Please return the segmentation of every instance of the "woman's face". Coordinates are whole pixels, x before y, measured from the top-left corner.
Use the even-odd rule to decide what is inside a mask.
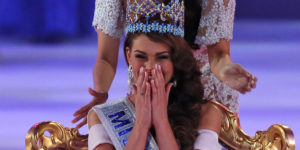
[[[132,65],[132,69],[134,76],[135,81],[138,77],[140,68],[143,67],[150,75],[151,77],[151,70],[154,69],[156,64],[161,66],[162,72],[165,80],[165,84],[169,82],[171,80],[173,73],[173,64],[171,60],[169,48],[170,47],[163,43],[157,43],[152,41],[145,35],[141,35],[137,37],[132,41],[132,46],[131,51],[127,46],[126,51],[126,56],[130,65]]]

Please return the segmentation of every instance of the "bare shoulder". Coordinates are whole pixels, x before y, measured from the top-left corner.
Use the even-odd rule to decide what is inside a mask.
[[[96,124],[101,124],[101,122],[96,112],[92,109],[91,109],[88,114],[87,119],[88,117],[88,128],[89,128]]]
[[[201,110],[200,121],[198,129],[207,129],[215,131],[217,133],[219,133],[221,128],[222,116],[222,112],[213,104],[209,102],[202,104]]]
[[[201,115],[205,114],[206,115],[216,115],[220,113],[221,115],[221,112],[213,102],[208,102],[201,105]]]

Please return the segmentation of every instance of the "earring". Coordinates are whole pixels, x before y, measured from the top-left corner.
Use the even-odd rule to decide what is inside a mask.
[[[129,65],[128,68],[128,84],[131,85],[132,83],[133,78],[132,65]]]
[[[129,96],[134,94],[134,92],[132,88],[132,84],[133,86],[135,84],[134,77],[132,70],[132,65],[129,65],[128,68],[128,83],[129,87],[128,88],[127,95]]]
[[[175,79],[173,82],[173,86],[176,87],[177,85],[177,81]]]
[[[173,76],[171,80],[173,83],[173,87],[176,87],[177,85],[177,81],[175,77]]]

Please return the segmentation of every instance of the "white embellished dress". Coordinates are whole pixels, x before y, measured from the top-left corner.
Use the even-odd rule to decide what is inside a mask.
[[[212,74],[208,60],[208,56],[206,52],[206,46],[218,43],[222,39],[230,40],[232,39],[235,8],[236,3],[235,0],[201,0],[202,12],[199,25],[198,32],[195,42],[196,44],[200,45],[200,49],[195,51],[194,55],[201,67],[199,68],[202,73],[202,83],[204,87],[204,98],[208,99],[212,99],[220,102],[229,108],[232,112],[238,113],[238,101],[239,93],[235,90],[232,89],[220,81]],[[106,34],[114,38],[120,38],[122,37],[125,25],[125,11],[123,5],[122,0],[96,0],[95,5],[95,9],[93,23],[92,23],[96,30],[100,29]]]

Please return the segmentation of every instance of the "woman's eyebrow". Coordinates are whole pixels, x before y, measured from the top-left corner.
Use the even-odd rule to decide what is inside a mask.
[[[171,53],[168,51],[165,51],[161,52],[155,54],[158,55],[159,55],[167,53],[167,54]]]
[[[142,54],[146,55],[146,53],[140,50],[135,50],[134,52],[142,53]]]

